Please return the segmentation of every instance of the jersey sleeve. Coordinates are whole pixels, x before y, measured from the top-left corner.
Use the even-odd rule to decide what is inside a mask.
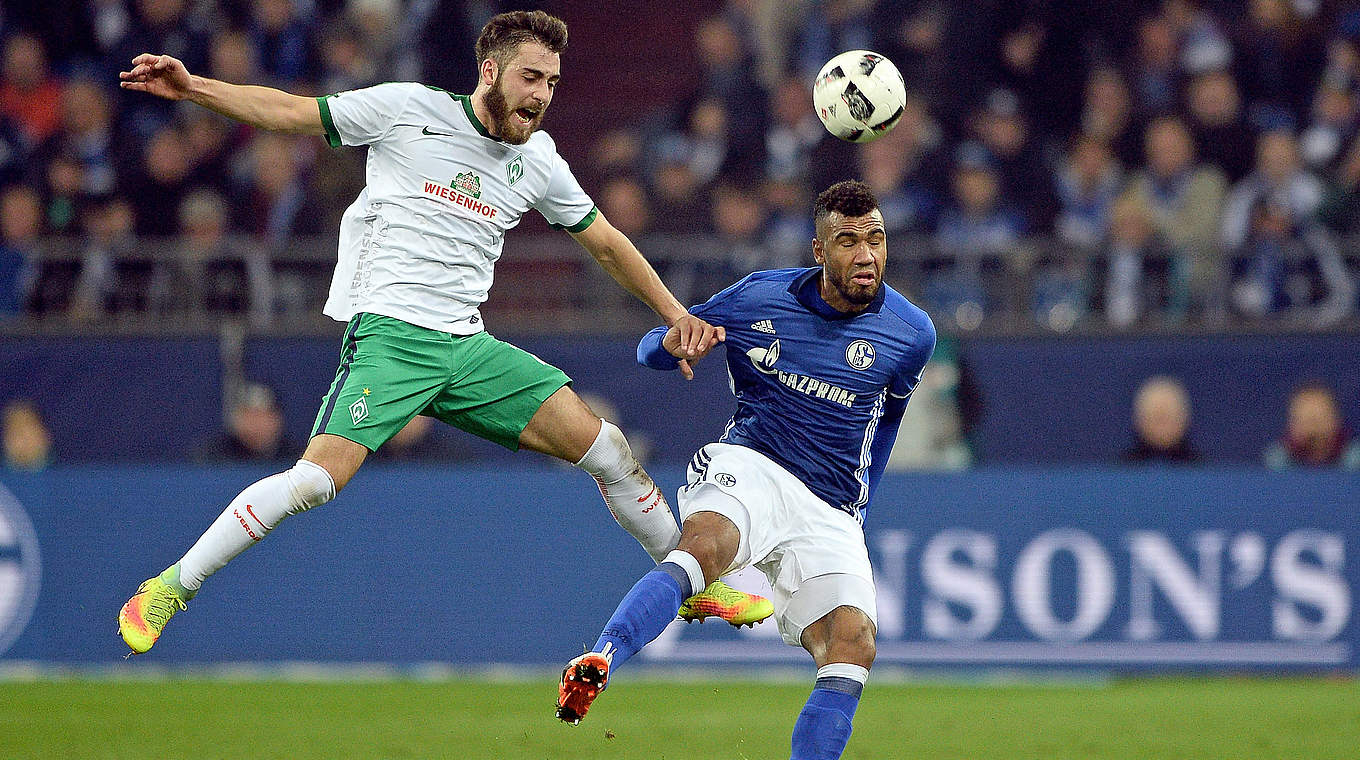
[[[740,303],[740,293],[753,275],[749,275],[710,297],[705,303],[691,307],[689,312],[716,326],[724,326],[733,322],[733,316]]]
[[[331,147],[368,145],[379,141],[387,135],[405,110],[414,92],[421,86],[408,83],[386,83],[370,87],[328,95],[317,98],[326,139]]]
[[[585,230],[596,218],[598,211],[593,201],[582,188],[572,173],[566,161],[554,152],[550,179],[545,194],[533,205],[553,227],[575,233]]]
[[[653,329],[643,337],[637,348],[637,360],[641,365],[660,370],[674,370],[678,365],[678,360],[663,347],[662,342],[669,328],[663,325]],[[699,317],[714,325],[723,325],[732,315],[738,291],[750,276],[714,295],[703,304],[693,306],[688,309],[689,313]]]
[[[888,388],[890,399],[901,399],[905,408],[905,402],[921,379],[924,368],[934,351],[936,340],[936,332],[932,322],[927,317],[922,326],[918,327],[918,339],[909,348],[903,357],[897,373]]]

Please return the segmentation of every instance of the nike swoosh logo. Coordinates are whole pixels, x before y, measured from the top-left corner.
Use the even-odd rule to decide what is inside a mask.
[[[454,136],[454,134],[452,133],[431,131],[429,127],[427,126],[422,129],[422,135],[433,136]]]
[[[246,509],[248,513],[263,529],[268,530],[261,520],[257,517],[253,511],[253,505],[246,504]]]

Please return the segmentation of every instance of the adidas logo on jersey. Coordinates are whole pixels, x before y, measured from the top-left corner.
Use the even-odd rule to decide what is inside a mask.
[[[776,331],[771,320],[765,319],[752,324],[751,328],[759,332],[770,334],[774,334]]]

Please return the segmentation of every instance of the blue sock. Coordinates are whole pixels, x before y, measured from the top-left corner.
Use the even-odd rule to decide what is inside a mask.
[[[663,562],[637,582],[619,604],[591,650],[602,653],[606,644],[613,644],[611,673],[644,646],[656,638],[673,621],[680,606],[693,592],[687,571],[674,562]]]
[[[850,678],[836,677],[822,677],[817,679],[813,690],[793,728],[791,760],[835,760],[841,757],[852,732],[852,722],[864,685]]]

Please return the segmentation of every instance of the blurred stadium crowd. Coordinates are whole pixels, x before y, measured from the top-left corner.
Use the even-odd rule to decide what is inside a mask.
[[[1356,319],[1360,245],[1360,5],[1309,0],[1206,0],[952,3],[941,0],[732,0],[689,7],[697,23],[672,30],[675,45],[636,65],[688,72],[682,88],[637,111],[633,124],[590,124],[582,154],[566,156],[610,220],[639,242],[683,300],[696,301],[752,269],[804,263],[811,231],[808,209],[815,189],[854,174],[875,186],[894,242],[890,280],[920,299],[946,331],[1022,323],[1033,329],[1210,329],[1270,326],[1320,330]],[[314,313],[328,283],[338,216],[364,183],[362,151],[322,152],[322,141],[253,132],[206,111],[117,90],[116,73],[139,51],[164,52],[183,58],[191,72],[313,95],[406,78],[465,92],[472,82],[471,44],[483,19],[511,4],[466,0],[5,0],[0,30],[0,323],[90,323],[129,317],[244,318],[262,327],[284,314]],[[856,47],[882,51],[902,69],[911,97],[897,129],[867,147],[839,143],[824,133],[809,103],[812,75],[831,54]],[[666,23],[664,4],[619,4],[628,25]],[[568,50],[569,87],[590,87],[591,50]],[[573,20],[572,2],[534,4]]]

